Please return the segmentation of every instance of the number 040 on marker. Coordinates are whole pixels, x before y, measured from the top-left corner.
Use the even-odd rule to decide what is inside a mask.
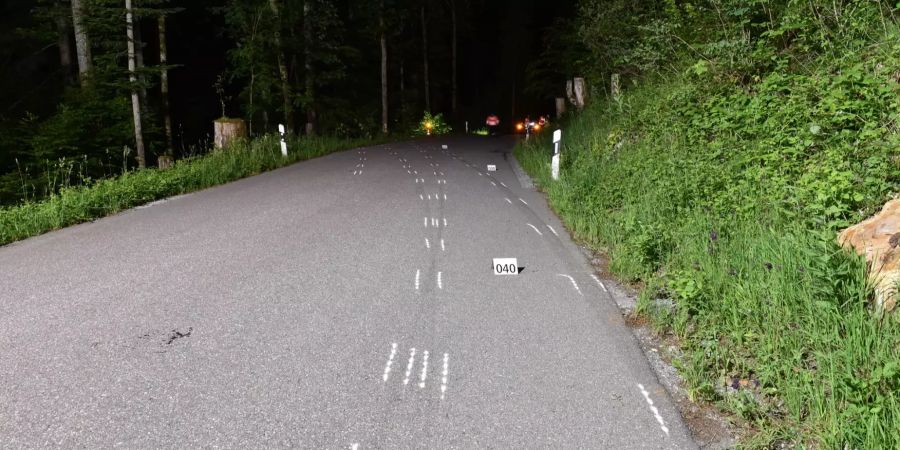
[[[496,275],[517,275],[518,271],[517,258],[493,258],[493,273]]]

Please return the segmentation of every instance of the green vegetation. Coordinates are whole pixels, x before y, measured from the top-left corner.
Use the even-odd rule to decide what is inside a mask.
[[[304,137],[289,140],[289,156],[282,156],[277,135],[269,135],[250,141],[239,141],[225,150],[212,152],[204,156],[179,160],[173,168],[166,170],[147,169],[127,172],[115,178],[108,178],[71,187],[60,186],[45,200],[0,209],[0,245],[43,233],[55,229],[95,219],[155,200],[206,188],[340,150],[371,144],[372,140],[358,140],[321,137]]]
[[[446,123],[442,114],[433,115],[429,112],[425,111],[422,119],[414,129],[412,134],[417,136],[434,135],[444,135],[452,132],[452,127]]]
[[[564,123],[561,180],[549,180],[550,145],[544,137],[517,149],[517,156],[546,192],[551,203],[577,237],[609,257],[611,271],[642,288],[638,313],[647,316],[657,331],[679,340],[685,356],[676,362],[694,399],[715,402],[751,431],[744,445],[765,448],[783,443],[806,447],[900,449],[900,325],[871,309],[864,261],[839,249],[835,232],[868,216],[900,191],[900,83],[900,40],[896,6],[881,2],[759,1],[659,2],[658,7],[637,6],[640,2],[584,0],[568,41],[582,41],[582,70],[594,85],[605,85],[611,72],[623,73],[625,90],[619,99],[600,98]]]

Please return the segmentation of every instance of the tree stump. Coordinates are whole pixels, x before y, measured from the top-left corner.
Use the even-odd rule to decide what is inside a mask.
[[[158,156],[158,168],[161,170],[165,170],[170,168],[174,166],[174,159],[172,155],[163,154]]]
[[[247,128],[244,119],[228,118],[220,118],[214,122],[214,141],[215,149],[222,149],[226,147],[236,140],[247,137]]]
[[[566,99],[562,97],[558,97],[555,99],[556,109],[556,118],[559,119],[565,114],[566,110],[566,102],[565,104]]]

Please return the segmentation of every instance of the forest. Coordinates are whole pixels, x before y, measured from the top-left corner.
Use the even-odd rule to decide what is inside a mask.
[[[10,0],[0,6],[0,194],[0,206],[39,201],[65,188],[111,177],[128,170],[205,154],[211,143],[212,121],[220,117],[244,118],[252,137],[274,132],[282,122],[293,136],[316,135],[343,138],[369,138],[385,133],[408,135],[426,112],[439,114],[459,131],[495,112],[506,117],[553,102],[528,91],[524,73],[531,53],[541,43],[541,32],[555,17],[572,11],[572,7],[526,2],[470,0],[252,0],[180,0]],[[133,44],[134,70],[129,70],[129,43]]]

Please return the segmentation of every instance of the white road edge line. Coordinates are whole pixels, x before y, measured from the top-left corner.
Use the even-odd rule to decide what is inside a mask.
[[[599,285],[605,292],[609,292],[604,284],[596,275],[592,274],[591,275],[591,276]]]
[[[562,276],[568,278],[577,292],[581,295],[583,295],[583,294],[574,278],[572,276],[565,274],[557,274],[558,276]]]
[[[537,233],[541,236],[544,234],[538,229],[538,228],[533,225],[529,223],[526,224],[529,226]]]
[[[655,417],[660,426],[661,430],[665,433],[668,438],[669,434],[669,429],[665,424],[664,420],[660,414],[658,408],[654,406],[653,402],[649,394],[646,390],[642,384],[638,383],[637,385],[641,391],[644,397]]]
[[[388,380],[394,358],[396,354],[397,348],[397,343],[392,343],[392,346],[389,358],[386,364],[383,375],[383,381],[385,382]]]

